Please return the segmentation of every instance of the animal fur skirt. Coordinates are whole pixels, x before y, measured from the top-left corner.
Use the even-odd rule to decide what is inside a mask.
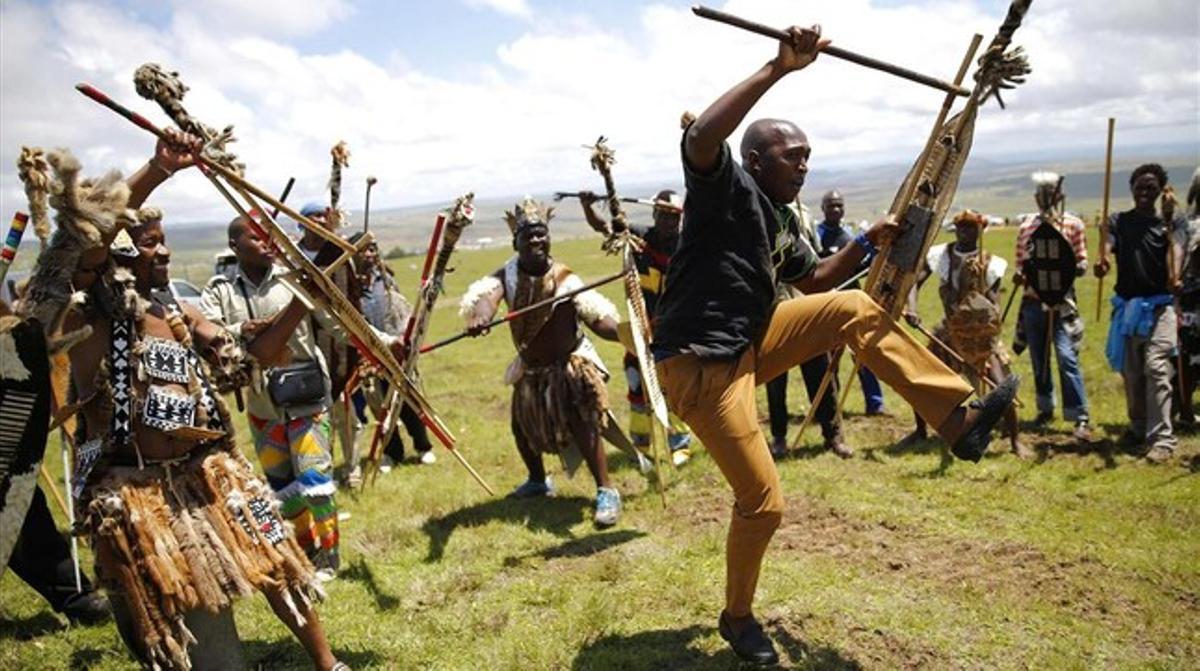
[[[190,669],[187,646],[195,640],[184,623],[184,613],[201,608],[215,613],[235,599],[258,590],[282,590],[295,618],[302,623],[301,609],[324,597],[314,570],[276,510],[276,498],[241,455],[210,446],[180,460],[137,467],[113,466],[94,476],[84,495],[83,524],[95,551],[97,574],[105,587],[125,599],[141,649],[137,651],[145,667]]]
[[[557,453],[562,457],[565,469],[571,476],[581,461],[581,456],[573,438],[572,426],[593,427],[598,437],[605,426],[609,406],[604,372],[592,362],[580,355],[571,355],[561,363],[537,368],[527,367],[514,385],[512,401],[512,415],[515,429],[521,433],[531,447],[545,453]]]

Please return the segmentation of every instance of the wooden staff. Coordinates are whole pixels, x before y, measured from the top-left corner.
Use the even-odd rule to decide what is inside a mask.
[[[830,45],[821,50],[822,53],[872,69],[884,72],[943,91],[954,96],[969,97],[970,91],[957,84],[953,84],[883,61]],[[692,8],[693,13],[699,17],[723,23],[784,42],[791,43],[792,37],[787,31],[777,29],[724,12],[697,5]]]
[[[1101,215],[1098,223],[1099,235],[1099,259],[1103,262],[1107,262],[1109,205],[1112,168],[1113,145],[1115,125],[1115,118],[1108,117],[1105,165],[1105,174],[1103,186],[1103,199]],[[1102,312],[1104,276],[1100,276],[1098,280],[1098,287],[1096,311],[1096,322],[1100,321]]]
[[[364,213],[363,230],[364,234],[369,231],[370,199],[372,187],[378,182],[377,178],[373,176],[368,176],[366,180],[366,189]]]
[[[1014,285],[1009,298],[1006,303],[1004,310],[1001,317],[1001,324],[1005,324],[1008,315],[1016,297],[1018,294],[1023,292],[1022,286]]]
[[[392,385],[400,388],[406,400],[429,429],[481,486],[492,496],[495,492],[455,447],[455,438],[403,370],[393,354],[327,275],[303,254],[275,219],[267,216],[261,227],[248,213],[255,210],[265,215],[267,211],[257,203],[256,198],[274,206],[290,217],[306,225],[323,237],[348,250],[351,255],[358,252],[357,248],[337,235],[296,212],[225,166],[210,160],[201,153],[195,156],[196,165],[228,202],[254,226],[261,228],[268,234],[276,247],[282,251],[281,259],[305,275],[318,291],[314,295],[347,332],[350,341],[368,362],[384,371]],[[77,90],[159,138],[167,140],[165,132],[144,117],[121,105],[88,84],[78,84]],[[248,204],[244,207],[216,176],[227,181]]]
[[[63,497],[54,484],[52,477],[48,471],[44,461],[39,466],[39,474],[43,481],[43,485],[51,494],[57,505],[65,518],[69,520],[72,516],[69,507]]]
[[[623,203],[639,204],[668,210],[677,213],[682,212],[682,206],[666,201],[653,199],[630,197],[620,197],[619,201]],[[587,191],[565,192],[559,191],[554,193],[554,201],[560,201],[567,198],[582,199],[589,197],[599,201],[603,199],[591,192]]]
[[[652,456],[656,465],[658,487],[663,508],[667,506],[661,454],[667,449],[670,428],[669,413],[658,379],[654,361],[648,348],[651,335],[649,316],[640,284],[634,253],[642,244],[628,229],[625,212],[615,188],[612,167],[615,162],[615,152],[606,145],[606,140],[602,135],[591,148],[590,165],[603,177],[610,213],[612,234],[603,246],[611,252],[619,249],[622,257],[623,277],[627,312],[629,316],[631,337],[641,374],[643,392],[652,416],[650,443]],[[615,240],[619,242],[615,250],[611,245]]]
[[[282,203],[286,201],[295,183],[295,177],[290,177],[278,200]],[[277,218],[279,214],[279,209],[275,208],[272,212],[272,217]]]
[[[1055,315],[1058,309],[1052,308],[1047,313],[1047,332],[1045,342],[1044,369],[1048,378],[1051,374],[1050,367],[1052,350],[1055,346],[1054,330],[1055,324]]]
[[[581,293],[621,279],[626,275],[623,271],[602,278],[560,295],[554,296],[524,307],[508,312],[505,316],[494,319],[481,326],[463,331],[440,341],[425,345],[420,348],[420,353],[424,354],[436,350],[470,336],[481,334],[498,325],[519,319],[529,313],[549,305],[554,305],[568,300]]]

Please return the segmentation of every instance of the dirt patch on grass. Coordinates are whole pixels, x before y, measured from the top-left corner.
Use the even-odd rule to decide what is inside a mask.
[[[1046,604],[1084,618],[1114,624],[1142,619],[1145,605],[1130,599],[1114,586],[1134,582],[1163,591],[1148,578],[1108,566],[1089,556],[1061,559],[1051,558],[1035,547],[1011,541],[968,538],[949,538],[889,520],[874,522],[857,518],[816,501],[796,499],[775,538],[776,546],[788,551],[844,559],[877,572],[896,573],[945,586],[948,592],[966,590],[979,595],[1000,594],[1023,601]],[[1194,617],[1200,614],[1194,594],[1184,597],[1174,590],[1167,596]]]
[[[967,603],[985,603],[990,598],[1067,613],[1080,620],[1100,624],[1145,653],[1147,660],[1163,653],[1160,631],[1148,631],[1135,624],[1151,618],[1166,618],[1183,623],[1200,619],[1200,595],[1177,584],[1165,585],[1154,578],[1104,564],[1094,557],[1083,555],[1066,558],[1051,557],[1035,547],[1010,540],[950,537],[891,520],[867,520],[830,506],[823,501],[793,495],[769,552],[828,557],[887,580],[891,576],[930,585],[932,592]],[[834,624],[853,642],[841,651],[868,668],[913,668],[954,666],[940,651],[913,640],[903,640],[886,630],[864,629],[849,616]],[[729,494],[718,489],[697,496],[675,522],[693,530],[725,527],[729,518]],[[796,642],[792,660],[803,667],[820,658],[821,649],[809,649],[809,641],[819,641],[822,635],[812,633],[812,615],[775,617],[770,630],[787,632]],[[833,661],[833,668],[856,668],[842,659]],[[1163,598],[1137,598],[1138,592],[1157,594]],[[1186,654],[1200,654],[1200,648],[1192,648]]]

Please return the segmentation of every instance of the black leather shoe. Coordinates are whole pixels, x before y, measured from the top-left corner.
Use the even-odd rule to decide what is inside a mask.
[[[757,621],[750,621],[735,638],[733,631],[726,618],[726,614],[722,612],[718,624],[718,630],[722,638],[730,644],[735,654],[744,661],[761,666],[772,666],[779,663],[779,659],[772,642],[767,636]]]
[[[990,443],[992,430],[1002,417],[1006,409],[1012,404],[1020,384],[1020,376],[1011,375],[999,384],[989,393],[981,399],[972,402],[969,407],[979,411],[974,421],[951,447],[951,451],[957,458],[974,462],[980,461]]]
[[[106,621],[112,615],[108,598],[96,591],[89,591],[73,595],[65,602],[61,611],[71,622],[83,625],[94,625]]]

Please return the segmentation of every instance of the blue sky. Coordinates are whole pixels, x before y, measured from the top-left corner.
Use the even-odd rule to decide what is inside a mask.
[[[372,201],[388,206],[446,200],[470,189],[486,197],[578,187],[594,179],[580,145],[605,133],[617,151],[620,178],[641,183],[678,181],[678,117],[683,110],[697,112],[773,55],[770,40],[695,18],[681,1],[420,0],[407,2],[344,0],[2,0],[0,12],[0,209],[11,210],[24,200],[12,166],[20,145],[69,146],[91,171],[136,169],[149,149],[146,136],[76,95],[71,85],[88,80],[151,118],[162,120],[161,112],[135,95],[129,77],[142,62],[155,61],[180,71],[190,88],[187,107],[212,126],[236,125],[238,147],[256,181],[274,184],[296,175],[301,193],[320,193],[327,172],[328,148],[341,139],[350,144],[355,181],[369,173],[381,177]],[[1006,97],[1010,109],[986,108],[980,115],[973,152],[978,156],[1101,155],[1105,117],[1118,117],[1118,152],[1152,144],[1200,151],[1200,6],[1195,0],[1037,1],[1015,40],[1029,51],[1034,68],[1028,83]],[[942,97],[932,90],[826,57],[773,87],[751,114],[796,119],[814,142],[813,168],[911,161],[919,150]],[[706,0],[706,4],[772,25],[820,22],[836,44],[948,80],[973,32],[992,36],[1008,4],[976,0]],[[202,179],[186,177],[161,194],[164,205],[191,219],[223,211]]]

